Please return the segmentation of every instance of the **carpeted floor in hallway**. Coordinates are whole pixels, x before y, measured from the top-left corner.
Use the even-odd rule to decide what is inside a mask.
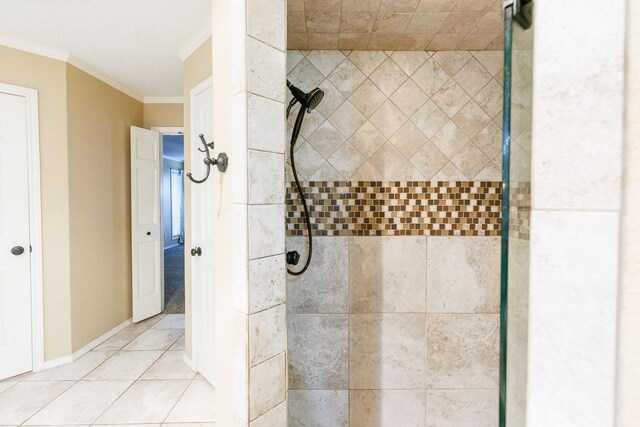
[[[178,245],[164,251],[165,299],[165,307],[163,313],[168,314],[174,314],[185,313],[185,298],[184,275],[184,245]]]

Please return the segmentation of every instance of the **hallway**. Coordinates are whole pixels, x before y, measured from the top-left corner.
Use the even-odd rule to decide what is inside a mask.
[[[72,363],[36,373],[30,373],[0,382],[0,426],[35,425],[92,425],[145,424],[149,426],[171,425],[171,423],[204,423],[199,425],[213,425],[214,389],[205,379],[191,370],[183,361],[184,345],[184,315],[166,315],[162,314],[128,327]]]
[[[165,305],[163,313],[168,314],[185,314],[185,281],[184,258],[184,245],[178,245],[164,250],[164,279]]]

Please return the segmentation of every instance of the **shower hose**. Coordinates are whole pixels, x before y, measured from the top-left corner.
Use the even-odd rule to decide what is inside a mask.
[[[297,276],[302,274],[306,271],[310,264],[312,256],[312,230],[307,202],[301,185],[299,179],[295,164],[294,150],[304,117],[306,109],[302,105],[296,119],[292,134],[290,145],[290,150],[291,168],[293,173],[297,191],[302,203],[304,211],[305,220],[307,228],[307,233],[308,249],[306,261],[302,269],[296,272],[287,268],[287,272],[292,275]]]

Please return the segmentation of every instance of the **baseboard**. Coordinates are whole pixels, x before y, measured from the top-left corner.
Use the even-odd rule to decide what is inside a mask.
[[[133,323],[131,318],[127,320],[81,348],[72,354],[48,361],[45,361],[41,370],[44,370],[60,366],[71,362],[79,358],[115,335]]]
[[[187,365],[193,372],[197,372],[197,370],[195,368],[193,361],[188,357],[186,353],[184,353],[183,356],[183,360]]]

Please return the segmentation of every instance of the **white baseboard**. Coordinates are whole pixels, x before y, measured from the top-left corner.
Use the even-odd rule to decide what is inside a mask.
[[[129,319],[81,348],[72,354],[58,358],[49,361],[45,361],[41,370],[45,370],[66,364],[76,360],[94,348],[98,346],[112,337],[127,327],[132,324],[132,319]]]
[[[195,368],[193,361],[188,357],[186,353],[184,353],[183,356],[183,360],[187,365],[193,372],[197,372],[197,370]]]

